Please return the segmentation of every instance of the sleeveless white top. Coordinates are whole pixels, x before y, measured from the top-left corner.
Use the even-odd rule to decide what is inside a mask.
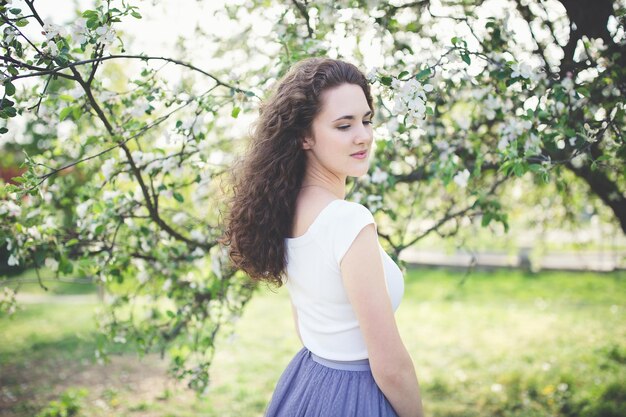
[[[344,287],[339,264],[343,257],[360,231],[370,223],[376,225],[372,214],[364,205],[339,199],[331,202],[321,211],[305,233],[297,238],[286,238],[287,274],[286,285],[292,302],[296,308],[300,333],[304,346],[320,357],[333,360],[348,361],[368,358],[368,352],[355,314]],[[399,306],[404,290],[403,276],[400,269],[379,244],[388,293],[380,296],[389,296],[394,310]]]

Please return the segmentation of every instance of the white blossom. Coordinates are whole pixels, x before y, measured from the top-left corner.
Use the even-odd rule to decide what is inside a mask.
[[[528,136],[527,140],[524,144],[524,148],[526,153],[526,155],[531,155],[540,154],[541,152],[541,147],[540,149],[541,142],[540,138],[535,134],[531,132]]]
[[[50,23],[51,22],[46,22],[43,26],[43,31],[46,37],[47,41],[51,41],[54,37],[59,36],[63,37],[66,36],[67,32],[66,31],[62,26]]]
[[[493,120],[496,115],[496,111],[501,108],[501,104],[497,97],[489,94],[483,102],[483,108],[482,106],[483,113],[488,120]]]
[[[406,117],[405,122],[410,125],[414,125],[419,127],[425,117],[427,100],[426,93],[432,91],[432,86],[428,84],[423,85],[413,77],[411,79],[403,83],[399,80],[393,79],[392,86],[395,92],[393,113],[398,115],[406,113]]]
[[[534,73],[533,67],[527,63],[523,62],[516,63],[515,62],[512,66],[513,71],[511,75],[512,78],[522,77],[526,79],[531,79]]]
[[[41,239],[41,234],[36,226],[33,226],[26,229],[26,234],[31,237],[35,240],[37,240]]]
[[[115,167],[115,162],[116,162],[114,158],[110,158],[105,161],[102,166],[102,172],[106,180],[110,179]]]
[[[21,215],[21,207],[17,205],[11,201],[3,201],[1,202],[0,203],[0,214],[10,213],[8,214],[12,216],[17,217]]]
[[[368,195],[366,200],[368,205],[370,209],[374,212],[382,208],[382,196],[378,195]]]
[[[70,30],[71,35],[75,42],[82,44],[88,42],[88,29],[86,25],[86,18],[79,18],[71,25]]]
[[[19,261],[17,257],[16,258],[14,254],[11,254],[8,260],[8,265],[11,266],[15,266],[19,265]]]
[[[565,141],[563,139],[559,139],[556,143],[557,148],[560,149],[564,149],[566,144],[565,145]]]
[[[502,392],[503,390],[503,386],[501,384],[497,383],[496,384],[492,384],[491,389],[492,392]]]
[[[201,248],[200,247],[197,247],[191,252],[191,256],[196,257],[201,257],[205,255],[205,251]]]
[[[465,170],[459,172],[455,175],[453,179],[456,184],[460,187],[464,188],[467,186],[468,180],[470,176],[470,172],[466,169],[463,169]]]
[[[17,32],[11,27],[7,26],[4,30],[5,36],[5,42],[8,44],[12,42],[16,37],[17,36]]]
[[[144,115],[150,108],[150,103],[146,100],[142,100],[137,103],[136,102],[130,111],[129,114],[134,117],[140,117]]]
[[[377,183],[381,183],[385,182],[388,178],[388,174],[384,171],[382,170],[378,167],[376,167],[374,171],[371,175],[371,182],[376,184]]]
[[[49,55],[53,57],[55,57],[59,55],[59,51],[58,47],[55,42],[51,41],[49,41],[47,45],[44,49],[44,52]]]
[[[49,268],[49,269],[53,271],[57,271],[58,269],[59,263],[56,259],[48,257],[48,258],[45,259],[45,266]]]
[[[168,291],[171,287],[172,285],[172,281],[171,279],[167,279],[164,283],[162,287],[162,288],[164,291]]]
[[[586,159],[587,155],[583,153],[581,153],[574,156],[571,160],[571,165],[578,169],[582,167],[583,166]]]
[[[179,225],[183,223],[186,220],[187,216],[185,212],[179,212],[172,216],[172,222]]]
[[[150,275],[145,269],[141,269],[137,274],[136,277],[137,279],[140,284],[144,284],[146,282],[150,279]]]
[[[378,74],[378,67],[373,67],[368,71],[367,76],[367,82],[368,80],[371,84],[372,83],[375,81],[376,81],[376,77]]]
[[[96,29],[95,32],[98,36],[97,42],[104,44],[108,44],[112,43],[115,39],[116,34],[113,28],[109,26],[101,26]]]
[[[113,92],[109,91],[103,91],[99,93],[98,100],[102,102],[106,102],[117,96],[117,94]]]
[[[84,218],[87,213],[88,210],[91,205],[91,201],[86,201],[81,203],[76,206],[76,212],[79,218]]]

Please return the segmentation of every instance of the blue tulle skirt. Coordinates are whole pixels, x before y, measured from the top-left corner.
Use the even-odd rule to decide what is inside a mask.
[[[393,408],[375,382],[367,359],[358,361],[333,361],[321,358],[311,352],[306,347],[296,354],[283,373],[278,382],[265,414],[266,417],[398,417]]]

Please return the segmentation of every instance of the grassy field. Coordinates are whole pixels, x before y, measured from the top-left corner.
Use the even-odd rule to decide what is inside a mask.
[[[603,274],[554,272],[529,275],[513,271],[473,272],[461,287],[462,272],[436,269],[417,269],[407,272],[405,297],[397,313],[399,327],[417,368],[427,416],[481,417],[486,416],[573,416],[614,417],[626,415],[626,273]],[[294,333],[286,291],[282,289],[275,293],[262,288],[235,325],[235,335],[220,339],[212,373],[212,385],[206,396],[198,398],[165,376],[166,362],[155,356],[139,359],[128,350],[114,357],[110,364],[95,365],[93,354],[95,343],[92,315],[97,303],[82,295],[82,303],[24,304],[24,309],[11,319],[0,317],[0,415],[9,417],[41,415],[49,416],[60,415],[58,409],[74,407],[76,416],[244,416],[261,416],[277,378],[300,346]],[[82,287],[70,289],[72,293],[86,293]],[[64,292],[60,284],[55,292],[60,295]]]

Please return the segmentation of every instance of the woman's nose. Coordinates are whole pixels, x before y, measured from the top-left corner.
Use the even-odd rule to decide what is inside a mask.
[[[361,126],[357,131],[354,139],[355,143],[367,143],[372,141],[373,137],[372,132],[368,125],[361,125]]]

